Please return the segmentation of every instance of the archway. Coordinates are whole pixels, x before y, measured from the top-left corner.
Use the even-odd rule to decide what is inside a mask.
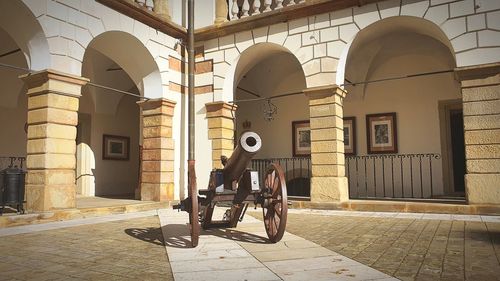
[[[292,137],[293,133],[293,122],[309,120],[309,109],[307,96],[301,94],[279,98],[271,98],[285,93],[299,93],[306,88],[306,80],[301,64],[294,55],[285,48],[272,43],[260,43],[249,48],[241,54],[234,69],[234,79],[231,86],[238,108],[236,112],[236,130],[237,134],[247,130],[255,131],[261,136],[263,143],[262,149],[255,157],[256,168],[264,166],[258,165],[259,161],[268,161],[272,159],[279,162],[286,170],[289,195],[308,196],[309,186],[308,187],[309,177],[307,173],[310,162],[307,153],[300,155],[294,153]],[[266,116],[266,112],[274,111],[276,112]],[[257,101],[245,101],[245,100],[260,99]]]
[[[126,95],[103,89],[87,86],[82,92],[80,103],[77,143],[77,193],[86,196],[104,196],[138,198],[140,157],[140,110],[136,102],[140,100],[139,97]],[[138,39],[127,33],[113,31],[104,33],[95,38],[89,45],[85,53],[82,69],[82,75],[90,79],[94,83],[132,93],[141,96],[156,97],[161,95],[161,81],[157,65],[145,47]]]
[[[4,64],[0,69],[0,80],[2,87],[2,91],[0,95],[0,131],[5,132],[5,137],[0,138],[0,170],[11,164],[11,157],[16,157],[14,165],[21,166],[26,154],[27,133],[26,128],[28,101],[24,84],[18,77],[25,73],[24,69],[38,70],[48,68],[50,59],[47,41],[41,27],[33,14],[21,1],[0,1],[0,63]],[[16,67],[21,69],[10,68],[4,65]]]
[[[353,41],[345,58],[345,68],[343,74],[341,68],[338,79],[343,79],[342,83],[347,83],[346,89],[348,94],[344,102],[344,120],[354,120],[354,126],[344,122],[345,141],[351,145],[351,149],[346,149],[346,167],[349,183],[351,198],[390,198],[433,199],[452,194],[463,197],[463,190],[453,189],[448,172],[453,169],[447,166],[451,156],[449,149],[463,134],[451,139],[450,108],[461,110],[460,84],[454,78],[453,70],[456,65],[453,50],[448,40],[439,27],[424,19],[400,16],[384,19],[373,24],[360,31]],[[384,80],[391,77],[399,79]],[[400,78],[408,75],[413,77]]]

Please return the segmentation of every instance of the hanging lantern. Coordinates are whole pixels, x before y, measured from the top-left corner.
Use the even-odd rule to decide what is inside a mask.
[[[270,99],[267,99],[267,104],[264,104],[263,112],[265,120],[270,122],[270,121],[274,120],[274,115],[278,114],[277,113],[277,106],[272,103]]]

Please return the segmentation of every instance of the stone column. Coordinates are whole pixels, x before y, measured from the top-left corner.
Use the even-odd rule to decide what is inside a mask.
[[[154,0],[154,12],[156,13],[162,18],[166,20],[171,20],[170,12],[169,11],[168,0]]]
[[[216,0],[215,5],[215,15],[216,13],[214,24],[220,24],[224,22],[227,22],[228,10],[228,5],[226,1],[227,0]]]
[[[347,201],[349,199],[348,190],[348,182],[345,176],[345,165],[343,135],[343,99],[346,94],[344,91],[336,86],[326,86],[307,89],[303,92],[309,99],[311,139],[311,159],[312,167],[311,190],[311,201],[317,203],[327,202],[336,203]]]
[[[222,155],[230,157],[234,148],[234,124],[233,119],[237,107],[236,105],[223,102],[215,102],[211,103],[207,103],[206,108],[208,123],[208,136],[211,141],[212,139],[212,168],[223,168],[220,159]]]
[[[461,81],[462,91],[466,160],[466,165],[465,186],[467,198],[469,204],[500,204],[500,63],[458,68],[455,71],[459,80]]]
[[[28,113],[27,122],[28,126],[26,196],[27,210],[35,212],[76,207],[76,184],[75,179],[76,157],[76,127],[78,120],[79,99],[81,95],[81,87],[87,83],[88,79],[50,70],[45,70],[38,72],[24,75],[20,77],[25,83],[28,89]]]
[[[165,99],[155,99],[151,100],[137,102],[142,109],[143,131],[143,150],[141,168],[142,166],[140,194],[143,201],[169,201],[174,200],[174,145],[172,137],[172,119],[174,114],[175,102]]]

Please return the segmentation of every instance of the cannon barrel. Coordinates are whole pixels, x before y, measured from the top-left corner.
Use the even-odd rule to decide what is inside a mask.
[[[233,181],[238,181],[238,180],[246,169],[254,155],[259,151],[262,145],[262,142],[260,137],[256,132],[246,131],[239,137],[237,146],[228,160],[223,170],[225,188],[231,189],[233,187],[231,185]]]

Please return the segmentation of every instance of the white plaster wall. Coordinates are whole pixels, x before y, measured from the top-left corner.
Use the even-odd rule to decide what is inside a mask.
[[[196,28],[200,28],[208,26],[214,24],[215,14],[215,0],[205,0],[201,1],[194,1],[195,20],[194,23]],[[187,27],[187,0],[169,0],[169,5],[171,16],[172,21],[182,26]]]
[[[88,93],[84,92],[80,106],[80,112],[91,114],[91,133],[89,145],[93,153],[93,157],[95,161],[92,172],[95,182],[95,195],[115,195],[134,194],[134,190],[137,186],[139,182],[139,137],[140,133],[139,124],[140,120],[139,115],[139,109],[136,104],[137,98],[125,96],[123,96],[115,112],[111,111],[103,113],[97,113],[93,111],[93,105]],[[128,161],[106,160],[102,160],[103,142],[103,134],[123,136],[130,137],[130,158]]]
[[[0,106],[0,157],[7,157],[11,156],[24,157],[26,156],[26,149],[27,135],[24,128],[27,118],[27,96],[22,93],[17,97],[20,97],[15,107],[6,107]],[[2,95],[11,95],[16,94],[16,92],[12,93],[12,92],[3,91]],[[0,98],[0,105],[2,102]]]
[[[27,118],[27,97],[23,82],[17,76],[23,73],[21,71],[0,67],[0,82],[1,86],[0,95],[0,157],[15,156],[26,156],[26,146],[27,136],[24,128]],[[26,58],[21,50],[18,52],[0,58],[0,63],[26,68],[27,64]],[[18,49],[19,47],[7,33],[0,29],[0,53],[4,53]]]

